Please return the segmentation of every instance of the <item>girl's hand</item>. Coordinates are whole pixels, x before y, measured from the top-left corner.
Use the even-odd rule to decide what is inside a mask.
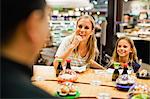
[[[75,49],[79,44],[82,40],[82,37],[78,35],[75,35],[75,36],[71,44],[71,46],[75,47],[73,48]]]

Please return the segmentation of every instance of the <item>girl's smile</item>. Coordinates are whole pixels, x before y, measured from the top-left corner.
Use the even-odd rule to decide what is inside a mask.
[[[121,40],[118,42],[117,51],[118,55],[123,57],[128,56],[131,51],[131,46],[129,42],[125,40]]]

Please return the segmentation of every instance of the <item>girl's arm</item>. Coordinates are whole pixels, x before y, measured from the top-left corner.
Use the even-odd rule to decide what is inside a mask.
[[[138,72],[141,66],[141,65],[136,62],[133,62],[132,65],[134,72],[134,73]]]
[[[91,58],[90,63],[91,67],[101,69],[106,70],[106,68],[105,68],[92,59]]]

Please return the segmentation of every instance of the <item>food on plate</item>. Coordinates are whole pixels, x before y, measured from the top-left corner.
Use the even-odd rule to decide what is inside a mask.
[[[150,96],[146,94],[139,94],[134,96],[130,99],[150,99]]]
[[[70,91],[69,89],[70,92],[68,93],[71,95],[75,95],[76,93],[76,87],[72,85],[72,86],[69,87]]]
[[[68,81],[73,82],[77,80],[77,76],[76,72],[73,71],[73,70],[65,69],[67,70],[63,70],[62,73],[61,71],[58,77],[58,81],[63,82]]]
[[[136,74],[137,78],[144,79],[150,79],[150,72],[148,72],[148,71],[144,69],[142,70]]]
[[[148,71],[144,69],[140,71],[139,76],[144,77],[146,77],[148,73]]]
[[[129,89],[128,93],[129,99],[150,99],[150,89],[147,85],[141,84],[135,84]]]
[[[69,82],[66,82],[62,83],[58,89],[58,91],[57,91],[60,96],[74,95],[76,95],[77,92],[77,88],[73,83]]]
[[[68,86],[64,85],[62,86],[61,87],[59,93],[61,96],[65,96],[69,93],[69,89]]]

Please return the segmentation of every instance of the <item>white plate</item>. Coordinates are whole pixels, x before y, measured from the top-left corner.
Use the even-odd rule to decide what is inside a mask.
[[[86,69],[87,65],[86,65],[79,67],[75,66],[71,66],[71,69],[74,71],[78,72],[82,72],[86,71]]]

